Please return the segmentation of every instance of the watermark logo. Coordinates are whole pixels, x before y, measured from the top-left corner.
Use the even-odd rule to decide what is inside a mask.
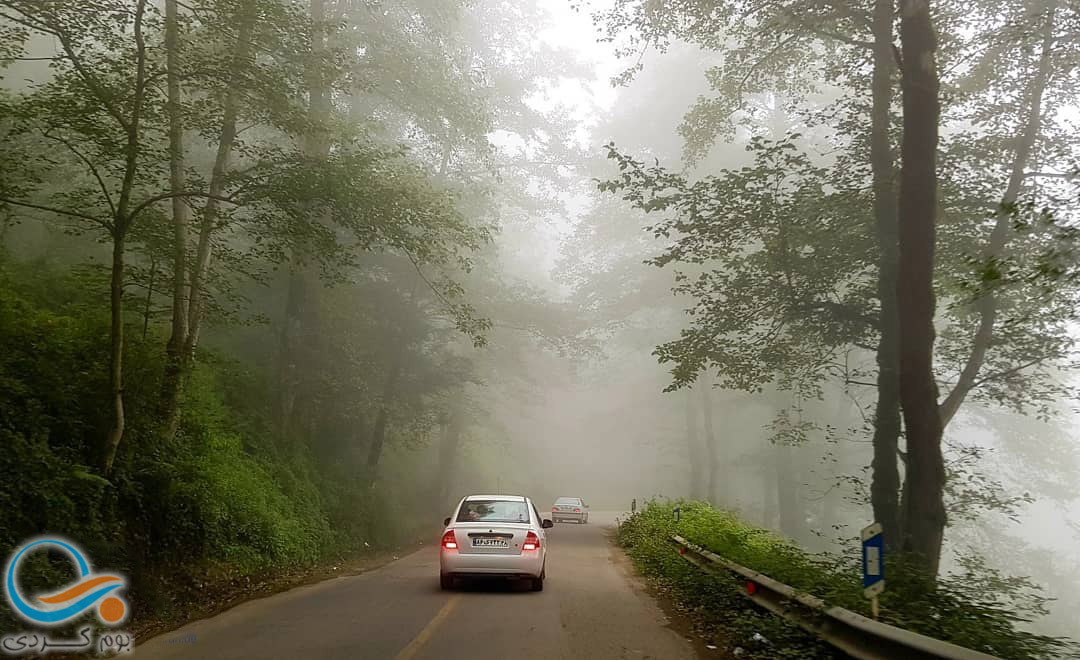
[[[16,614],[31,625],[51,627],[69,622],[92,609],[106,626],[117,626],[126,620],[129,610],[128,604],[117,594],[126,586],[126,580],[121,576],[109,573],[94,573],[83,551],[69,541],[57,538],[37,538],[29,541],[15,551],[5,568],[4,595]],[[51,594],[27,596],[20,591],[18,585],[19,568],[22,562],[33,553],[45,549],[60,550],[71,558],[78,574],[74,582]],[[59,642],[34,633],[24,633],[3,639],[0,645],[6,653],[15,653],[35,651],[45,652],[51,647],[70,649],[93,646],[88,627],[79,632],[84,642]],[[130,636],[121,632],[111,635],[102,635],[97,644],[114,648],[119,651],[130,650]]]
[[[92,573],[89,563],[79,549],[69,542],[53,538],[43,538],[29,542],[17,550],[8,564],[5,573],[5,596],[16,612],[29,622],[41,625],[57,625],[70,621],[92,608],[96,608],[99,617],[106,625],[117,625],[125,619],[128,609],[127,604],[114,593],[125,586],[125,580],[117,575]],[[20,562],[34,549],[43,549],[48,546],[54,546],[66,552],[74,560],[80,576],[75,583],[54,594],[27,599],[18,590],[17,579]],[[37,605],[34,600],[44,605]]]

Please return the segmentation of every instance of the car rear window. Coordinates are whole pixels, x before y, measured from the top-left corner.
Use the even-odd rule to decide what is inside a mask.
[[[462,505],[458,513],[457,522],[491,522],[514,523],[528,523],[530,519],[527,505],[524,500],[467,500]]]
[[[555,504],[570,505],[581,505],[581,500],[578,498],[573,498],[563,497],[556,500]]]

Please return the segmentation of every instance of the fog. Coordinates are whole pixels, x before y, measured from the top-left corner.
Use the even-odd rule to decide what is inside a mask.
[[[702,499],[814,552],[859,554],[858,533],[884,510],[903,518],[923,499],[900,484],[923,469],[904,432],[913,418],[903,331],[907,264],[906,205],[902,142],[913,115],[902,103],[902,66],[873,58],[872,1],[844,13],[833,2],[787,3],[761,17],[740,3],[657,3],[650,0],[469,2],[211,1],[179,4],[181,44],[166,46],[168,2],[106,1],[118,22],[79,15],[94,9],[0,0],[3,150],[0,189],[4,324],[4,440],[10,452],[52,474],[101,476],[102,482],[56,477],[73,505],[123,523],[136,549],[118,549],[71,514],[30,507],[13,481],[5,497],[4,551],[32,533],[62,532],[135,565],[188,565],[226,556],[247,568],[300,560],[408,531],[470,493],[524,493],[543,509],[558,496],[580,496],[596,510],[624,512],[653,498]],[[945,511],[938,574],[960,571],[971,560],[1042,587],[1050,613],[1024,625],[1044,634],[1080,637],[1080,419],[1076,368],[1080,135],[1080,14],[1072,4],[1014,0],[1004,3],[931,2],[939,38],[940,116],[934,116],[936,206],[930,216],[932,371],[926,373],[944,417],[935,448],[944,473],[926,495]],[[131,66],[136,21],[154,45],[137,80]],[[885,16],[886,52],[901,45],[898,21]],[[934,508],[911,512],[907,534]]]

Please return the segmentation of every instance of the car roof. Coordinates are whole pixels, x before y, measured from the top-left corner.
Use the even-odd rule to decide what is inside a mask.
[[[518,495],[470,495],[464,498],[466,501],[479,500],[511,501],[524,501],[528,498]]]
[[[561,500],[580,500],[583,498],[571,496],[561,496],[556,498],[556,501]]]

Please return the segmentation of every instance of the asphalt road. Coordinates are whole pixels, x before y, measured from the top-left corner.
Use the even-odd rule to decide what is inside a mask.
[[[670,627],[663,611],[649,595],[626,558],[608,539],[615,514],[592,512],[588,525],[558,524],[550,531],[545,591],[530,592],[527,584],[478,583],[451,593],[439,590],[437,547],[421,550],[368,573],[335,579],[243,604],[219,615],[149,640],[133,649],[137,658],[245,659],[305,658],[378,659],[447,659],[492,660],[534,658],[648,658],[668,660],[697,657],[694,646]]]

